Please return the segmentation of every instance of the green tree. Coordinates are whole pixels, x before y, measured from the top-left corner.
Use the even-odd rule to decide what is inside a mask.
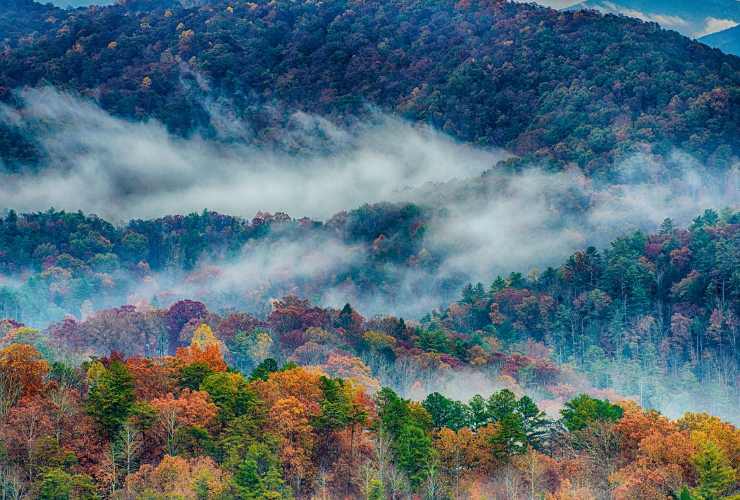
[[[344,393],[343,390],[344,381],[340,379],[333,379],[322,376],[320,382],[323,396],[319,403],[321,411],[319,415],[314,419],[313,424],[317,429],[330,431],[344,427],[350,423],[352,419],[352,405]]]
[[[608,400],[599,400],[591,397],[585,394],[582,394],[567,402],[564,408],[561,412],[563,425],[571,432],[583,429],[589,426],[591,423],[603,421],[616,422],[623,416],[623,409],[616,405],[611,404]]]
[[[417,487],[420,483],[427,478],[434,452],[432,445],[432,439],[423,429],[410,423],[403,426],[395,440],[394,445],[394,449],[397,463],[402,470],[406,473],[413,487]]]
[[[219,407],[219,420],[224,423],[238,416],[243,415],[251,411],[255,411],[259,404],[259,400],[255,393],[250,389],[247,381],[242,374],[231,372],[217,372],[206,377],[200,386],[200,390],[206,391],[215,405]]]
[[[734,484],[736,479],[734,470],[731,466],[728,459],[720,448],[710,441],[703,448],[694,458],[694,463],[696,468],[698,479],[698,486],[692,491],[693,495],[697,497],[701,500],[718,500],[724,497],[729,491]]]
[[[87,411],[95,420],[107,436],[115,436],[129,416],[135,402],[134,381],[125,364],[119,360],[113,360],[106,369],[91,381],[87,405]]]
[[[400,432],[403,425],[409,417],[409,411],[406,402],[401,398],[392,390],[388,388],[382,388],[376,397],[379,415],[379,423],[383,430],[388,433],[393,437],[397,436]]]
[[[250,376],[250,381],[259,380],[267,381],[270,373],[278,371],[278,366],[276,361],[271,358],[267,358],[260,363],[253,371]]]
[[[432,440],[427,430],[432,424],[432,418],[426,410],[420,406],[414,407],[410,405],[389,388],[382,388],[376,397],[379,413],[379,425],[391,438],[391,444],[397,465],[406,473],[413,487],[418,486],[427,476],[434,457],[434,450],[432,446]]]
[[[184,366],[180,371],[178,379],[178,383],[181,387],[193,390],[198,390],[204,379],[214,372],[207,363],[197,362]]]
[[[434,427],[438,428],[447,427],[453,430],[457,430],[470,425],[470,409],[463,403],[447,398],[439,393],[435,392],[428,395],[423,404],[424,408],[428,411],[432,418]]]
[[[517,400],[516,395],[507,388],[491,395],[486,404],[486,409],[488,421],[499,424],[499,431],[493,438],[494,451],[501,456],[524,453],[529,446],[538,448],[546,431],[548,422],[544,414],[527,395]]]
[[[70,474],[61,469],[53,468],[46,471],[40,480],[38,495],[39,500],[90,500],[99,498],[94,482],[89,476],[82,474]]]
[[[233,482],[236,496],[247,500],[282,499],[292,499],[292,494],[282,478],[282,474],[277,455],[271,447],[264,443],[254,443],[248,447],[246,455],[234,475]]]

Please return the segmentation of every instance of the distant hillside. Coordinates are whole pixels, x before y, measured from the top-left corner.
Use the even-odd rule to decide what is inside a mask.
[[[740,61],[649,23],[590,12],[559,12],[534,5],[490,0],[451,2],[329,0],[322,2],[209,2],[194,8],[184,8],[178,1],[128,0],[120,5],[69,12],[28,43],[10,47],[0,62],[0,100],[13,102],[13,88],[50,84],[95,97],[108,112],[136,119],[156,118],[177,133],[208,132],[211,119],[203,96],[216,96],[232,103],[238,117],[250,121],[258,141],[268,141],[288,111],[301,110],[340,120],[365,112],[368,105],[432,125],[461,140],[475,144],[503,146],[519,155],[581,165],[590,172],[606,169],[611,162],[636,149],[667,153],[676,145],[714,166],[727,165],[740,151],[738,128],[740,121]],[[6,121],[0,133],[0,152],[7,163],[39,160],[32,138]]]
[[[700,41],[708,45],[719,49],[726,53],[740,56],[740,26],[735,27],[710,35],[701,38]]]
[[[57,22],[57,18],[61,17],[65,14],[57,8],[50,5],[43,5],[30,0],[4,0],[0,8],[0,48],[15,45],[20,37],[28,37],[29,43],[35,34],[48,31]]]
[[[586,0],[569,8],[572,9],[594,9],[604,12],[624,15],[659,24],[665,28],[677,31],[692,38],[696,38],[726,29],[740,22],[740,3],[736,0],[708,0],[699,2],[691,0]]]

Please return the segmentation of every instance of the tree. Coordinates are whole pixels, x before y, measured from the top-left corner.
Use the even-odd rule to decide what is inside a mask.
[[[413,487],[417,487],[428,477],[435,455],[431,437],[428,432],[432,425],[432,418],[422,405],[410,404],[399,397],[395,392],[388,388],[382,388],[376,397],[380,427],[379,432],[386,433],[390,436],[394,456],[399,468],[404,471]]]
[[[398,435],[394,441],[394,449],[396,460],[399,466],[407,475],[411,484],[415,487],[420,485],[428,476],[434,455],[431,437],[420,427],[411,423],[407,423],[401,427]]]
[[[270,432],[278,439],[280,461],[283,466],[285,476],[291,479],[294,491],[299,494],[306,483],[315,475],[317,466],[313,452],[316,440],[311,423],[310,415],[306,407],[297,398],[290,396],[275,402],[270,410],[268,419]]]
[[[201,385],[200,389],[208,393],[210,400],[219,408],[218,418],[220,422],[225,423],[238,416],[254,411],[259,404],[259,400],[256,394],[249,386],[245,378],[240,373],[224,372],[217,372],[206,377]]]
[[[567,402],[564,408],[561,412],[563,424],[571,432],[585,428],[594,422],[616,422],[621,418],[624,412],[622,408],[616,405],[610,404],[608,400],[599,400],[591,397],[585,394],[582,394]]]
[[[208,313],[206,306],[200,302],[188,300],[183,300],[172,305],[167,312],[165,316],[165,322],[168,330],[169,338],[169,353],[175,352],[178,346],[180,332],[185,324],[186,324],[192,319],[197,318],[197,319],[205,317]]]
[[[254,443],[248,447],[247,453],[233,477],[233,485],[237,497],[249,500],[260,500],[264,499],[281,500],[291,499],[292,495],[282,478],[278,459],[274,450],[267,443]]]
[[[109,437],[117,434],[128,417],[135,402],[134,381],[124,363],[119,360],[112,360],[107,368],[103,368],[103,372],[90,380],[90,386],[87,404],[87,411],[96,421],[104,433]]]
[[[38,452],[40,445],[46,437],[54,433],[46,401],[38,395],[35,396],[22,398],[8,413],[0,428],[0,440],[3,444],[4,451],[12,463],[16,463],[23,468],[27,479],[30,483],[34,480],[38,470],[40,456]]]
[[[260,362],[258,366],[253,370],[250,376],[250,380],[259,380],[266,381],[271,373],[278,371],[278,366],[276,361],[271,358],[267,358]]]
[[[466,405],[458,401],[454,401],[436,392],[428,395],[422,404],[432,417],[433,423],[436,428],[446,427],[456,431],[470,425],[469,411]]]
[[[50,369],[48,363],[42,359],[40,353],[31,345],[14,343],[0,350],[0,418],[22,396],[32,396],[39,393],[44,385],[44,378]]]
[[[44,473],[40,480],[38,495],[39,500],[91,500],[99,498],[95,484],[89,476],[82,474],[70,474],[60,469],[54,468]]]
[[[176,387],[175,380],[177,373],[177,369],[176,365],[171,358],[156,358],[152,359],[136,357],[126,359],[126,367],[134,379],[136,390],[136,398],[147,400],[164,396],[169,393],[174,391]]]
[[[197,457],[189,459],[165,455],[161,462],[155,466],[148,464],[143,465],[139,470],[126,479],[127,493],[135,498],[185,498],[189,499],[218,498],[226,493],[229,487],[230,475],[224,471],[209,457]]]
[[[492,438],[493,452],[502,458],[515,454],[525,453],[529,446],[538,448],[546,431],[547,420],[544,413],[539,410],[535,404],[527,395],[517,400],[516,396],[507,388],[491,395],[486,404],[486,411],[488,420],[493,423],[498,424],[498,433]]]
[[[735,472],[730,465],[728,460],[720,448],[710,441],[704,447],[694,458],[698,479],[698,486],[692,492],[694,495],[703,500],[719,500],[727,493],[729,493],[736,480]]]
[[[184,365],[189,365],[197,363],[201,363],[207,365],[213,372],[221,372],[226,371],[228,367],[223,357],[222,351],[222,347],[219,341],[215,339],[211,330],[207,325],[201,325],[198,330],[201,332],[198,336],[194,336],[190,346],[178,348],[176,352],[176,359]]]
[[[237,332],[228,344],[230,350],[236,362],[236,368],[244,372],[253,368],[256,364],[261,363],[268,358],[273,342],[272,338],[266,330],[262,329],[256,329],[250,332],[242,331]]]
[[[207,363],[201,362],[196,362],[183,366],[179,372],[178,383],[181,387],[190,389],[191,390],[198,390],[205,379],[214,372]]]
[[[207,428],[215,418],[218,413],[218,409],[216,405],[209,401],[208,393],[201,391],[192,391],[185,389],[175,398],[171,393],[164,398],[155,399],[150,402],[151,406],[156,409],[159,415],[159,423],[158,430],[166,442],[168,455],[175,455],[177,451],[177,438],[180,430],[187,427]]]

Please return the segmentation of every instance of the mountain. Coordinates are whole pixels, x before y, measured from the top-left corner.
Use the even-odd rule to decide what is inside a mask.
[[[0,8],[0,47],[14,46],[21,37],[26,37],[29,43],[36,34],[48,31],[60,17],[64,17],[64,13],[59,9],[51,5],[43,5],[32,0],[6,0]]]
[[[568,8],[572,10],[585,9],[593,9],[603,12],[623,15],[657,23],[667,29],[674,30],[692,38],[697,38],[732,27],[740,22],[740,3],[736,0],[710,0],[699,2],[688,0],[586,0]]]
[[[700,38],[700,41],[712,47],[717,48],[726,53],[740,56],[740,26],[735,26],[735,27]]]
[[[581,166],[590,173],[607,171],[613,162],[637,150],[667,155],[677,146],[711,165],[726,166],[740,151],[737,130],[740,117],[737,88],[740,77],[740,61],[649,23],[592,12],[559,12],[534,5],[490,0],[422,2],[410,0],[374,1],[346,0],[236,3],[216,0],[188,8],[176,1],[130,0],[111,7],[66,11],[21,45],[11,42],[0,62],[0,100],[15,105],[19,87],[49,85],[94,98],[108,113],[136,120],[157,119],[175,133],[213,135],[211,102],[226,102],[237,118],[248,120],[256,141],[270,141],[288,115],[300,110],[341,122],[367,113],[368,106],[433,126],[462,141],[482,146],[501,146],[526,159]],[[6,119],[0,134],[0,151],[7,166],[44,160],[33,137]]]

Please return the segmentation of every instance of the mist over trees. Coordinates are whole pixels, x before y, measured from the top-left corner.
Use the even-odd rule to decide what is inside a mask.
[[[500,0],[253,0],[118,0],[111,5],[61,7],[27,0],[0,0],[0,495],[3,500],[151,499],[584,500],[737,500],[740,490],[740,348],[740,59],[649,22],[587,10],[557,11],[529,3]],[[706,15],[684,30],[701,30]]]

